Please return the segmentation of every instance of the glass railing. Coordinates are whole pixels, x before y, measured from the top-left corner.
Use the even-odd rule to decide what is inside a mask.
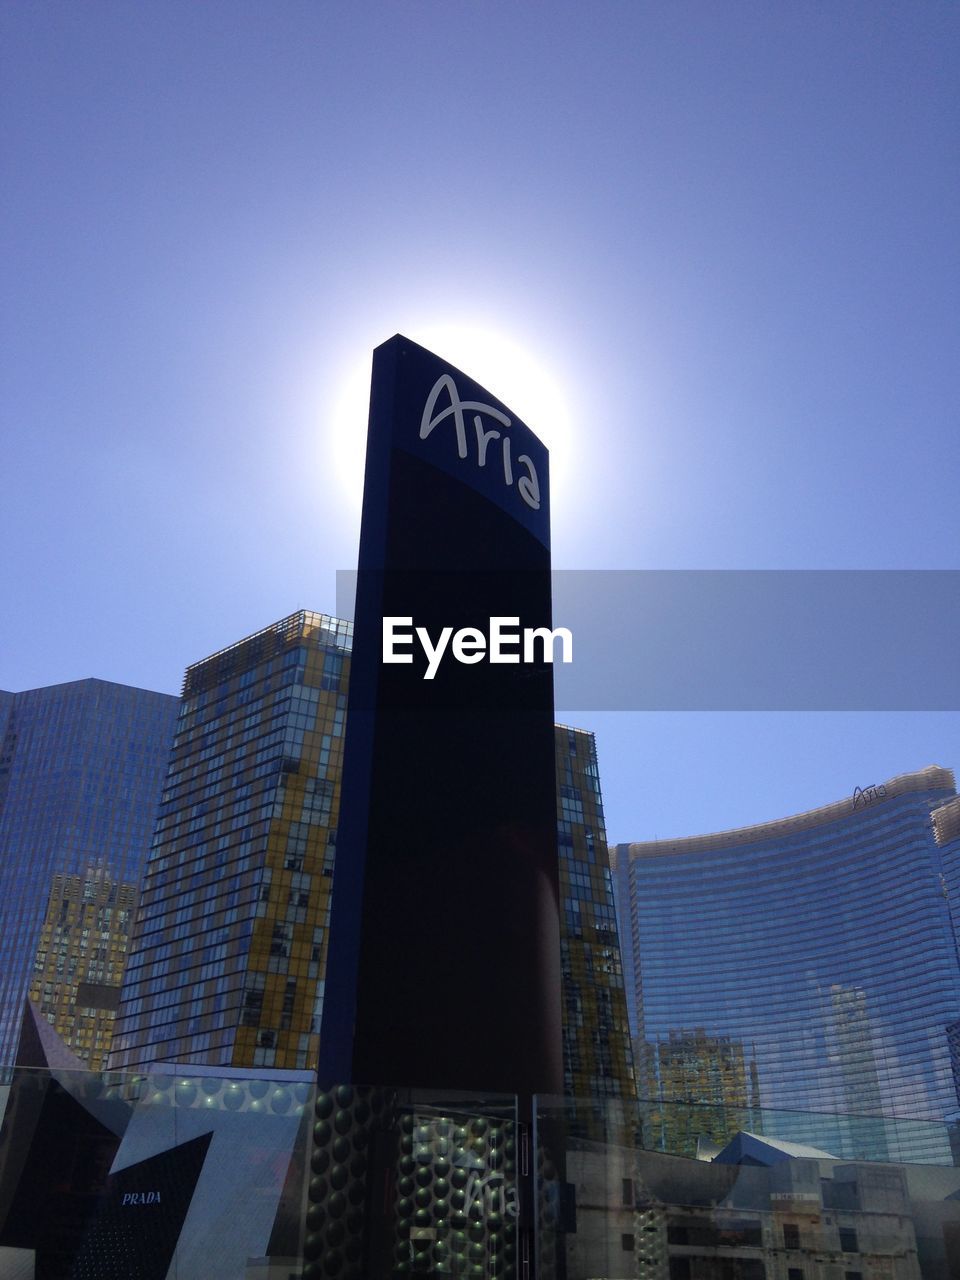
[[[566,1118],[568,1132],[601,1133],[619,1145],[634,1144],[645,1149],[698,1158],[712,1158],[739,1132],[766,1134],[784,1142],[813,1147],[836,1158],[875,1161],[897,1161],[909,1163],[952,1164],[960,1126],[924,1119],[803,1110],[651,1101],[628,1102],[614,1098],[541,1101],[547,1112],[562,1111]]]
[[[627,1280],[628,1276],[675,1280],[942,1280],[960,1275],[960,1172],[952,1158],[953,1127],[928,1121],[744,1108],[537,1098],[538,1202],[544,1208],[538,1222],[537,1254],[553,1275],[568,1280]]]
[[[393,1280],[410,1275],[540,1280],[947,1280],[960,1274],[960,1169],[953,1163],[954,1129],[930,1121],[598,1099],[537,1099],[521,1114],[513,1097],[346,1085],[320,1091],[308,1074],[169,1067],[141,1075],[17,1069],[0,1075],[0,1280]]]

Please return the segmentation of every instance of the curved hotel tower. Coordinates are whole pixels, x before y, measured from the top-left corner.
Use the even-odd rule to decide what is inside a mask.
[[[657,1100],[763,1109],[738,1116],[735,1127],[760,1128],[780,1138],[811,1142],[845,1158],[950,1159],[944,1122],[957,1117],[958,1098],[951,1058],[960,1059],[960,933],[960,806],[951,771],[932,766],[804,814],[720,834],[619,846],[611,850],[641,1095]]]

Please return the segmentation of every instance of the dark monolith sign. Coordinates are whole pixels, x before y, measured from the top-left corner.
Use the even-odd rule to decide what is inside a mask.
[[[562,1068],[552,673],[548,462],[545,447],[506,405],[463,373],[399,335],[374,352],[352,669],[320,1059],[320,1081],[533,1095],[562,1092]]]

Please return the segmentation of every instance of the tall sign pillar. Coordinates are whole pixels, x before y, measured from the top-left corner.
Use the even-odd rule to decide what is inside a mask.
[[[562,1070],[552,668],[546,661],[523,661],[523,642],[500,644],[502,661],[490,661],[491,627],[505,633],[551,627],[548,470],[546,450],[517,416],[482,387],[428,352],[398,335],[376,350],[374,360],[352,666],[320,1068],[327,1080],[530,1094],[562,1091]],[[436,651],[446,633],[446,648],[430,667],[423,636]],[[469,626],[486,640],[460,635]]]
[[[563,1092],[553,707],[548,463],[546,449],[509,408],[463,373],[399,335],[374,352],[353,654],[319,1071],[321,1089],[354,1085],[518,1095],[521,1119],[529,1120],[533,1094]]]

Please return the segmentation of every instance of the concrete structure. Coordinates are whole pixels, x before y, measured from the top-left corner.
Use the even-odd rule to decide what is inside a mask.
[[[601,1275],[612,1280],[852,1280],[883,1276],[895,1280],[945,1279],[959,1260],[954,1227],[960,1220],[960,1207],[955,1203],[957,1170],[933,1169],[924,1181],[918,1171],[895,1165],[837,1161],[827,1152],[741,1133],[711,1164],[602,1144],[584,1144],[567,1155],[567,1170],[576,1192],[576,1231],[565,1239],[567,1280],[584,1280]]]

